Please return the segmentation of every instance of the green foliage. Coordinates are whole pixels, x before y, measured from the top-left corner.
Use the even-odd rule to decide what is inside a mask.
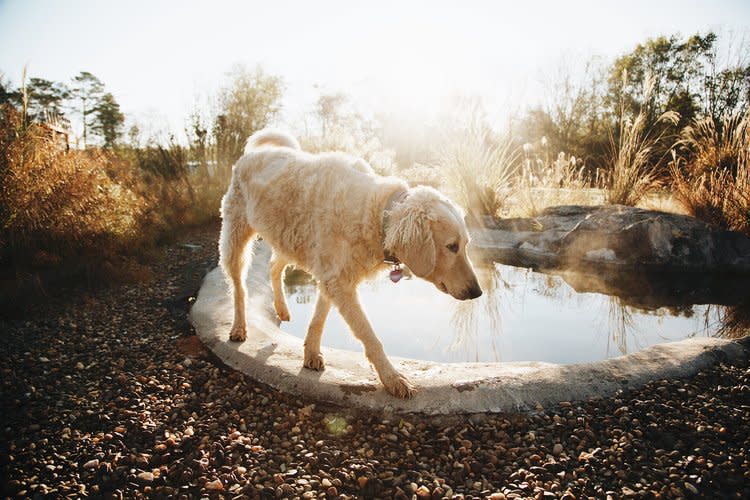
[[[608,81],[608,103],[612,108],[622,106],[627,116],[635,116],[642,113],[646,128],[653,128],[659,116],[668,111],[674,111],[680,114],[681,120],[677,127],[682,126],[695,116],[700,108],[700,101],[696,91],[701,84],[701,79],[705,74],[704,60],[709,56],[717,37],[713,32],[703,36],[697,34],[683,40],[677,34],[667,38],[663,36],[648,40],[644,43],[637,45],[633,51],[616,59],[611,68]],[[644,94],[644,81],[651,79],[651,88],[648,94]]]
[[[576,156],[584,164],[587,174],[592,175],[598,168],[610,168],[612,164],[608,150],[610,135],[621,137],[621,124],[642,122],[643,130],[664,139],[652,146],[648,164],[662,166],[654,173],[660,181],[668,177],[663,160],[671,146],[667,139],[674,138],[693,119],[710,116],[720,128],[724,114],[740,113],[747,109],[750,96],[750,66],[745,57],[747,46],[720,44],[717,34],[709,32],[686,37],[676,35],[650,39],[617,58],[609,66],[600,66],[594,60],[587,64],[580,80],[575,80],[565,71],[550,83],[550,104],[529,111],[515,127],[513,131],[520,143],[531,142],[543,136],[547,137],[552,151],[565,151]],[[680,114],[677,122],[660,119],[667,112]],[[650,89],[648,95],[644,90],[648,81]]]
[[[44,122],[47,116],[60,116],[64,114],[65,101],[70,97],[70,91],[65,84],[40,78],[30,78],[26,87],[26,91],[28,95],[28,114],[30,119],[40,122]]]
[[[606,70],[599,60],[593,59],[586,63],[579,77],[575,79],[567,68],[561,70],[551,84],[549,102],[546,106],[530,110],[522,120],[514,127],[514,133],[519,143],[532,143],[541,137],[545,137],[549,143],[544,147],[555,154],[562,151],[577,157],[579,166],[592,173],[597,167],[602,165],[608,143],[607,129],[612,114],[604,107]]]
[[[111,93],[105,93],[96,104],[94,111],[95,120],[90,130],[103,138],[103,146],[110,149],[115,146],[122,134],[122,129],[124,122],[124,115],[121,111],[119,105]]]

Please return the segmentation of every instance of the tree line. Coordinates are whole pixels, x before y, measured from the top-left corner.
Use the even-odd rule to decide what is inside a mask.
[[[0,104],[10,104],[22,110],[24,122],[45,122],[49,116],[67,118],[77,116],[81,122],[83,147],[86,147],[92,139],[99,140],[104,148],[113,148],[122,136],[125,117],[120,108],[119,104],[112,93],[105,90],[105,86],[99,78],[87,71],[82,71],[67,83],[32,76],[26,81],[25,74],[20,87],[15,88],[9,83],[0,79]]]
[[[706,118],[720,127],[723,117],[744,113],[750,102],[750,67],[746,43],[720,39],[715,32],[684,37],[677,35],[656,37],[639,44],[632,50],[607,63],[595,58],[587,62],[580,77],[564,71],[550,81],[548,103],[534,108],[525,113],[510,126],[520,143],[538,143],[544,136],[551,151],[565,151],[583,160],[590,169],[603,166],[614,139],[620,135],[622,126],[641,114],[645,119],[644,128],[664,138],[663,143],[653,152],[652,163],[659,163],[672,146],[677,135],[688,125],[698,119]],[[677,121],[671,122],[659,119],[669,112],[676,113]]]

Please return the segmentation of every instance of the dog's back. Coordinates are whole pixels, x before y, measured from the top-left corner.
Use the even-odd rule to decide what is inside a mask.
[[[348,248],[361,246],[364,242],[377,235],[382,216],[377,210],[379,198],[383,197],[386,185],[406,186],[402,180],[378,176],[364,160],[341,152],[310,153],[300,150],[298,142],[286,133],[273,130],[263,130],[248,138],[246,153],[234,167],[231,191],[242,198],[248,224],[287,259],[313,272],[321,268],[320,258],[331,259],[338,251],[334,247]]]

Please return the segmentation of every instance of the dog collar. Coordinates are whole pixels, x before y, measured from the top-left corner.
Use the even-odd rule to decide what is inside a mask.
[[[388,222],[389,214],[395,204],[402,202],[407,197],[407,190],[398,190],[391,194],[386,203],[383,211],[382,230],[382,242],[384,258],[383,262],[392,266],[393,267],[389,275],[390,279],[395,283],[399,281],[402,278],[403,274],[400,260],[385,247],[385,236]]]

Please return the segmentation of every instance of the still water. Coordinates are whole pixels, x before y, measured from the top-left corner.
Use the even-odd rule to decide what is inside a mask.
[[[655,344],[680,340],[697,336],[736,336],[737,320],[746,316],[745,311],[736,307],[704,304],[692,304],[666,296],[630,298],[621,289],[604,287],[595,279],[584,279],[579,275],[556,275],[539,273],[523,268],[493,264],[478,271],[485,292],[479,299],[462,302],[440,292],[433,285],[419,279],[403,279],[397,284],[390,282],[386,275],[360,286],[360,299],[388,355],[444,362],[542,361],[565,364],[602,360],[634,352]],[[292,320],[280,326],[285,331],[303,339],[313,311],[316,293],[315,284],[307,274],[289,269],[285,278],[285,290]],[[323,346],[362,352],[362,346],[352,335],[337,311],[333,307],[324,328]],[[683,298],[691,294],[677,291]]]

